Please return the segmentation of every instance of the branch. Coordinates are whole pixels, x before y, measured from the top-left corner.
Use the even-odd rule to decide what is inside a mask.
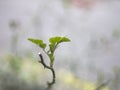
[[[50,70],[51,70],[53,77],[51,82],[47,82],[48,86],[48,88],[52,88],[51,87],[55,82],[55,78],[56,78],[54,69],[52,68],[54,67],[51,67],[45,64],[43,57],[41,53],[38,53],[39,57],[40,57],[40,61],[39,61],[44,67],[45,68],[49,69]]]

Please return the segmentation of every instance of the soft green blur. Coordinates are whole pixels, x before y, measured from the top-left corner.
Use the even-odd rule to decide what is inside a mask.
[[[46,82],[50,80],[51,76],[50,72],[47,70],[43,68],[43,66],[39,63],[37,61],[33,56],[34,55],[30,54],[26,56],[28,57],[23,57],[11,55],[6,55],[1,57],[0,60],[0,90],[44,90],[46,86]],[[56,70],[56,75],[57,79],[56,80],[56,84],[54,86],[53,90],[57,90],[57,88],[61,88],[67,90],[94,90],[97,86],[98,85],[90,81],[85,80],[81,78],[77,78],[75,74],[66,70],[61,69],[57,69],[59,70]],[[111,90],[107,88],[109,87],[107,86],[105,86],[102,90]],[[115,84],[118,81],[114,81]],[[117,69],[115,72],[117,73]]]

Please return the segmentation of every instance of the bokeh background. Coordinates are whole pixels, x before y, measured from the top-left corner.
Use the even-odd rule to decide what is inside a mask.
[[[44,90],[46,86],[46,82],[51,80],[51,71],[44,69],[42,65],[38,62],[39,58],[38,56],[38,52],[44,52],[40,48],[36,46],[27,40],[29,38],[36,38],[44,40],[47,44],[48,42],[49,37],[56,36],[65,36],[71,39],[71,43],[63,43],[57,50],[55,54],[55,63],[54,67],[56,71],[56,83],[53,88],[53,90],[93,90],[102,84],[107,84],[100,90],[120,90],[120,46],[120,0],[0,0],[0,90]],[[45,61],[49,64],[49,59],[44,54]]]

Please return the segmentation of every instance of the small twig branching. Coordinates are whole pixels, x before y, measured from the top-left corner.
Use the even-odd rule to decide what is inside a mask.
[[[46,64],[44,61],[42,54],[40,52],[39,55],[40,61],[39,61],[44,67],[45,68],[49,69],[52,73],[52,77],[53,75],[52,80],[51,82],[47,82],[48,88],[47,86],[47,90],[51,90],[49,89],[54,85],[52,84],[56,84],[55,83],[56,76],[55,71],[53,67],[54,62],[55,58],[54,54],[56,49],[57,49],[58,45],[63,42],[70,42],[70,39],[69,39],[65,37],[61,37],[55,36],[57,37],[51,37],[49,40],[49,46],[48,44],[49,47],[47,51],[46,48],[47,44],[42,41],[44,40],[29,38],[28,40],[37,45],[41,48],[42,48],[42,49],[49,58],[50,60],[50,65],[49,66],[47,65]]]
[[[40,57],[40,61],[39,61],[44,67],[45,68],[49,69],[50,70],[51,70],[53,76],[52,81],[53,82],[47,82],[48,86],[49,87],[50,87],[55,83],[55,79],[56,77],[54,68],[47,65],[46,64],[44,61],[43,57],[41,53],[38,53],[39,57]]]

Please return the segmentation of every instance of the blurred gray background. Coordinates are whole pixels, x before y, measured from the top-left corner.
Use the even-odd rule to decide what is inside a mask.
[[[56,36],[65,36],[71,39],[71,42],[69,43],[62,44],[58,50],[56,52],[56,59],[55,63],[56,63],[55,67],[58,68],[64,68],[68,70],[72,71],[79,77],[80,77],[94,81],[97,79],[97,72],[95,71],[103,72],[106,76],[106,80],[113,78],[114,78],[114,74],[113,69],[116,67],[120,67],[120,11],[120,1],[118,0],[0,0],[0,55],[4,55],[10,53],[23,56],[27,53],[32,52],[35,56],[37,59],[37,53],[42,50],[40,49],[31,43],[26,39],[30,37],[33,38],[43,39],[45,42],[49,43],[48,42],[49,37]]]

